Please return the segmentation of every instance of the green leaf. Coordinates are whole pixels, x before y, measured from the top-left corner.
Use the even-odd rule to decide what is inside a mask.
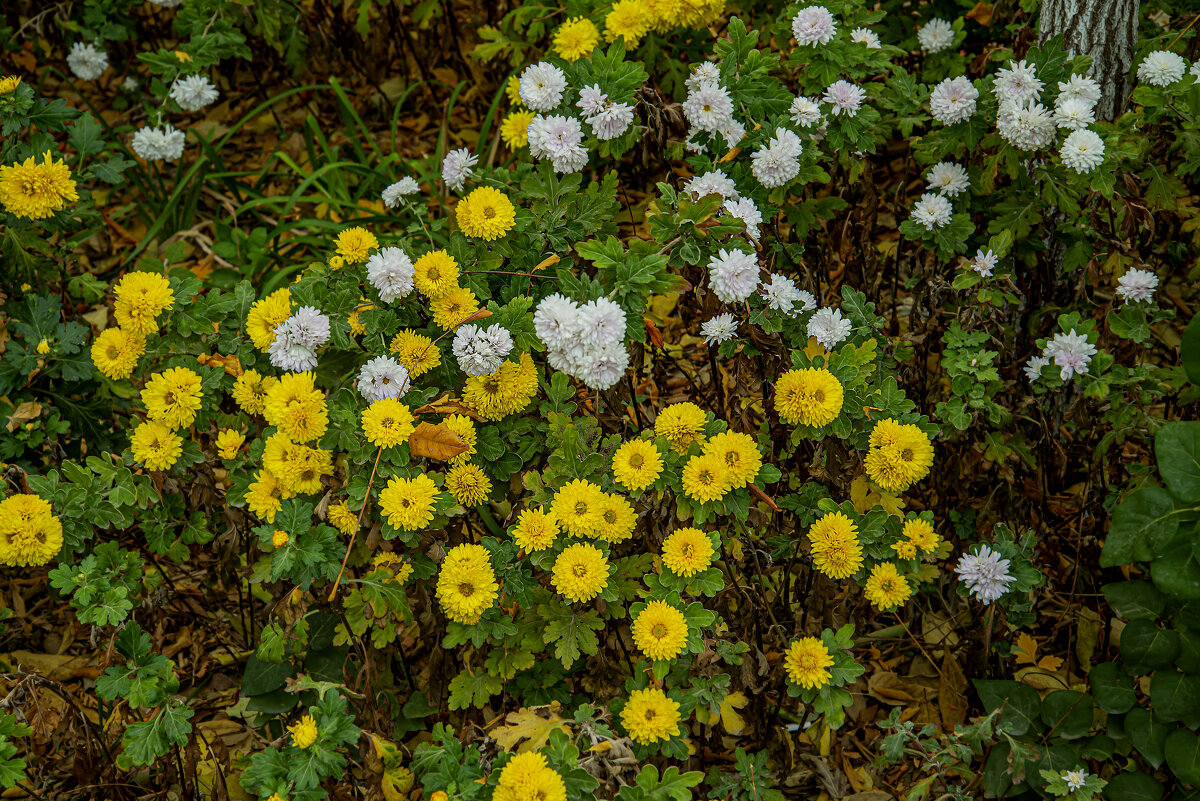
[[[1178,530],[1179,524],[1174,502],[1169,493],[1158,487],[1145,487],[1134,491],[1124,498],[1116,510],[1100,556],[1100,564],[1103,568],[1130,564],[1136,561],[1150,561],[1170,544]]]
[[[1016,737],[1028,732],[1032,726],[1040,730],[1041,726],[1038,720],[1041,702],[1037,692],[1027,685],[1015,681],[1005,680],[987,680],[975,679],[973,683],[988,713],[1003,706],[998,725]]]
[[[1193,384],[1200,385],[1200,314],[1194,316],[1184,331],[1180,347],[1182,364],[1189,381]]]
[[[1087,734],[1091,727],[1093,716],[1093,704],[1090,696],[1072,690],[1062,690],[1050,693],[1043,699],[1040,713],[1042,721],[1050,728],[1048,734],[1056,734],[1066,739],[1076,739]]]
[[[1170,727],[1156,720],[1147,709],[1136,708],[1129,711],[1124,722],[1125,733],[1139,753],[1155,768],[1159,767],[1165,759],[1163,749]]]
[[[500,678],[489,675],[485,670],[475,674],[468,668],[460,672],[450,683],[449,705],[451,710],[464,709],[471,707],[482,708],[492,696],[500,693],[503,689],[503,682]]]
[[[1163,785],[1149,774],[1137,772],[1124,772],[1112,777],[1102,792],[1103,797],[1112,801],[1160,801],[1165,792]]]
[[[1152,620],[1136,619],[1129,622],[1121,632],[1120,647],[1122,657],[1132,670],[1140,673],[1170,665],[1180,651],[1180,636],[1172,629],[1161,629]]]
[[[604,629],[604,623],[593,610],[578,614],[564,604],[552,603],[537,606],[537,613],[547,623],[542,636],[545,643],[555,645],[555,655],[562,663],[564,667],[569,667],[580,656],[594,654],[598,648],[598,639],[595,631]]]
[[[1173,669],[1156,670],[1151,678],[1150,687],[1150,696],[1152,711],[1156,718],[1163,721],[1183,721],[1190,724],[1200,710],[1200,677],[1188,676]]]
[[[1160,591],[1147,581],[1126,581],[1105,585],[1101,590],[1117,615],[1127,619],[1144,619],[1155,620],[1162,612],[1165,606],[1165,599]]]
[[[1191,504],[1200,503],[1200,422],[1171,422],[1164,425],[1155,436],[1155,450],[1159,471],[1170,492],[1184,503]]]
[[[1111,662],[1106,662],[1095,666],[1089,673],[1089,685],[1097,705],[1106,712],[1116,714],[1127,713],[1137,701],[1132,678],[1121,666]]]
[[[166,754],[172,746],[181,747],[186,746],[191,727],[190,720],[195,712],[180,701],[163,707],[157,715],[149,721],[132,723],[126,730],[123,740],[125,755],[133,765],[151,765],[160,757]]]
[[[1166,739],[1164,750],[1166,761],[1174,775],[1183,783],[1193,785],[1200,784],[1200,737],[1193,732],[1185,729],[1176,729]]]
[[[1150,564],[1151,577],[1156,587],[1173,598],[1184,600],[1192,600],[1200,598],[1200,558],[1196,557],[1197,544],[1185,544],[1161,554]]]

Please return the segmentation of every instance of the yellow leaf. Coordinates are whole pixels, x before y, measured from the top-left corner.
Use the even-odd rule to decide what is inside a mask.
[[[850,498],[856,511],[861,514],[864,514],[874,506],[879,496],[871,491],[867,482],[864,476],[859,475],[852,482],[850,489]]]
[[[1022,632],[1017,635],[1013,645],[1017,664],[1028,664],[1033,665],[1037,663],[1036,654],[1038,646],[1036,641],[1028,633]]]
[[[9,432],[13,432],[19,427],[25,423],[37,419],[40,415],[43,408],[41,404],[35,401],[26,401],[17,406],[7,422],[6,427]]]
[[[545,745],[552,731],[558,729],[570,735],[571,731],[568,722],[557,713],[562,707],[556,702],[546,706],[523,708],[509,713],[506,718],[506,724],[495,729],[490,734],[504,750],[523,752],[539,749]]]
[[[425,422],[421,422],[416,428],[408,440],[411,454],[414,458],[419,457],[426,457],[442,461],[446,461],[466,451],[468,447],[465,441],[450,429],[444,422],[436,425]]]
[[[809,337],[807,344],[804,350],[810,361],[814,359],[818,356],[825,356],[827,352],[824,346],[819,343],[815,337]]]
[[[748,700],[742,691],[736,691],[725,696],[720,703],[721,722],[728,734],[733,735],[741,735],[746,728],[746,720],[736,711],[747,705]]]
[[[457,399],[446,395],[418,408],[412,411],[415,415],[426,414],[464,415],[481,422],[486,421],[476,410]]]

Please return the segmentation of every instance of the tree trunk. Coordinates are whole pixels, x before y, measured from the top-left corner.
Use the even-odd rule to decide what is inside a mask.
[[[1091,75],[1100,85],[1103,93],[1095,109],[1096,119],[1110,121],[1120,114],[1130,87],[1128,78],[1137,36],[1139,0],[1042,0],[1038,41],[1043,42],[1058,35],[1064,35],[1066,50],[1074,55],[1089,55],[1092,59]]]

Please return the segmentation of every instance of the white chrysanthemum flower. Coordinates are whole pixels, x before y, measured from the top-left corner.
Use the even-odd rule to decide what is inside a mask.
[[[139,85],[137,78],[134,76],[130,75],[125,77],[122,83],[122,87],[125,91],[130,92],[136,91]]]
[[[219,92],[206,75],[194,74],[176,79],[172,84],[170,90],[170,96],[180,107],[184,112],[195,112],[215,102],[219,96]]]
[[[136,155],[148,161],[164,161],[173,162],[178,160],[183,154],[185,143],[185,134],[168,124],[158,128],[148,126],[138,129],[134,134],[131,141],[131,146]]]
[[[1200,78],[1200,60],[1193,63],[1189,71],[1191,75]]]
[[[811,98],[802,95],[796,97],[792,102],[789,112],[793,121],[800,127],[807,128],[820,124],[824,120],[819,104]]]
[[[384,247],[369,257],[366,266],[367,280],[379,291],[381,302],[390,303],[396,299],[406,297],[413,290],[414,268],[410,257],[397,247]]]
[[[1136,268],[1130,268],[1118,281],[1117,294],[1128,302],[1141,302],[1153,300],[1154,293],[1159,284],[1159,278],[1154,273]]]
[[[721,249],[718,253],[710,257],[708,265],[711,289],[720,300],[727,303],[741,302],[753,293],[759,282],[759,267],[756,255],[742,251]]]
[[[724,313],[715,316],[702,324],[701,331],[707,345],[720,344],[736,336],[738,323],[734,315],[730,313]]]
[[[1088,374],[1091,357],[1097,353],[1097,349],[1090,344],[1086,335],[1076,333],[1073,328],[1068,334],[1057,333],[1045,347],[1045,355],[1053,360],[1054,364],[1059,367],[1062,380],[1069,381],[1074,375]]]
[[[725,122],[716,132],[725,140],[727,147],[731,148],[739,144],[745,136],[745,128],[731,116]]]
[[[585,116],[593,116],[603,111],[607,104],[608,100],[607,95],[602,92],[598,84],[594,84],[580,90],[580,94],[579,99],[576,104],[581,110]]]
[[[985,277],[989,277],[993,275],[994,268],[997,266],[998,258],[990,248],[986,253],[981,249],[978,249],[975,257],[970,263],[970,267],[981,276]]]
[[[474,324],[464,324],[457,328],[453,342],[452,351],[461,369],[469,375],[487,375],[499,369],[513,348],[513,341],[509,332],[499,324],[493,324],[485,330]]]
[[[314,307],[302,306],[277,328],[275,338],[268,349],[270,360],[273,365],[280,369],[296,372],[314,369],[317,363],[316,350],[328,342],[330,335],[330,319]]]
[[[602,297],[582,305],[579,309],[577,334],[589,346],[601,347],[614,343],[624,343],[626,331],[626,315],[622,307],[611,300]]]
[[[106,52],[89,43],[77,42],[71,48],[66,58],[69,67],[74,75],[80,79],[90,81],[99,78],[109,66],[109,60]]]
[[[614,342],[589,352],[589,358],[581,366],[576,377],[593,390],[607,390],[616,384],[624,374],[629,365],[629,356],[624,342]]]
[[[182,0],[147,0],[151,3],[164,8],[172,8],[176,7],[182,3]]]
[[[540,160],[550,160],[556,172],[567,173],[579,171],[587,164],[588,152],[582,145],[584,137],[579,119],[557,115],[543,117],[539,115],[529,125],[527,130],[531,155]]]
[[[997,600],[1007,593],[1009,585],[1016,579],[1010,574],[1010,561],[991,549],[986,545],[980,545],[976,552],[964,554],[960,559],[955,571],[974,597],[985,604],[989,604]]]
[[[393,358],[388,356],[378,356],[365,363],[360,370],[356,384],[358,391],[370,403],[387,398],[398,398],[405,394],[409,388],[410,378],[408,370]]]
[[[881,49],[881,43],[877,34],[866,28],[860,27],[852,30],[850,34],[850,40],[854,42],[865,44],[868,49]]]
[[[1137,76],[1139,80],[1159,87],[1166,87],[1181,79],[1187,69],[1187,62],[1178,54],[1168,51],[1156,51],[1149,54],[1138,67]]]
[[[944,124],[953,124],[966,120],[975,113],[979,94],[971,81],[963,75],[958,77],[944,79],[933,89],[930,99],[931,112],[935,119]]]
[[[598,140],[607,141],[619,137],[627,131],[633,119],[633,106],[625,103],[610,103],[599,113],[586,119],[591,126]]]
[[[762,219],[761,213],[750,197],[739,200],[726,200],[722,208],[731,215],[740,219],[746,227],[747,234],[754,242],[758,241]]]
[[[913,221],[930,230],[943,227],[951,221],[953,212],[950,201],[941,194],[927,192],[914,204],[911,215]]]
[[[850,117],[856,116],[867,93],[862,87],[844,80],[838,80],[826,89],[822,98],[824,102],[832,105],[831,113],[835,116],[843,115]]]
[[[1085,129],[1074,131],[1065,139],[1060,152],[1063,163],[1078,173],[1086,173],[1090,172],[1100,165],[1104,159],[1105,148],[1102,139],[1093,131]]]
[[[918,29],[917,36],[919,44],[926,53],[933,54],[947,49],[954,45],[955,34],[952,24],[947,20],[939,18],[934,18]]]
[[[478,157],[466,148],[459,148],[448,152],[443,159],[442,166],[442,178],[447,187],[456,192],[461,191],[465,184],[473,175],[473,167],[478,163]]]
[[[1069,98],[1079,99],[1088,103],[1091,108],[1100,100],[1102,93],[1100,85],[1092,78],[1083,74],[1073,74],[1067,81],[1058,83],[1059,94],[1057,99],[1060,103]]]
[[[548,62],[540,62],[528,67],[521,76],[519,83],[519,95],[527,107],[536,112],[547,112],[556,108],[561,102],[567,83],[564,73],[556,66]]]
[[[1025,59],[1018,62],[1009,62],[1008,68],[998,70],[992,91],[1000,101],[1008,101],[1015,104],[1024,104],[1038,99],[1044,84],[1038,77],[1034,66],[1026,64]]]
[[[769,282],[763,282],[761,286],[761,294],[769,308],[783,313],[789,316],[793,316],[797,313],[812,308],[808,305],[812,298],[811,294],[799,290],[792,279],[780,274],[771,274]],[[798,309],[794,305],[799,301],[803,302],[802,308]]]
[[[1024,105],[1004,101],[1000,103],[997,119],[997,129],[1001,136],[1017,148],[1028,151],[1035,151],[1047,147],[1054,139],[1057,129],[1053,118],[1049,111],[1039,103],[1034,102]]]
[[[1081,97],[1060,95],[1056,103],[1054,121],[1058,128],[1072,130],[1079,130],[1087,127],[1094,121],[1093,104]]]
[[[690,93],[682,105],[683,112],[689,123],[697,129],[716,133],[732,115],[733,107],[732,100],[727,90],[719,85],[706,83]]]
[[[740,196],[735,184],[721,169],[715,169],[690,179],[683,185],[683,189],[694,201],[710,194],[717,194],[726,200],[739,200]]]
[[[837,30],[837,24],[831,12],[823,6],[810,6],[798,11],[792,21],[792,28],[793,34],[799,44],[803,46],[819,44],[823,45],[831,41]]]
[[[564,347],[569,340],[576,337],[579,324],[579,306],[576,301],[558,293],[554,293],[541,300],[534,314],[533,320],[535,331],[539,339],[550,349],[558,349]]]
[[[966,169],[956,163],[943,161],[936,164],[932,167],[927,175],[928,189],[949,197],[955,197],[967,190],[970,185],[969,177]]]
[[[764,187],[771,188],[782,186],[799,174],[799,156],[803,149],[800,139],[794,132],[784,128],[777,128],[775,136],[764,146],[759,148],[752,156],[752,172]]]
[[[814,338],[826,349],[831,351],[839,343],[849,337],[853,327],[851,321],[843,318],[840,310],[836,310],[826,307],[816,311],[810,319],[807,326],[807,335]]]
[[[705,84],[719,84],[720,80],[720,70],[718,64],[711,62],[702,62],[694,69],[692,73],[685,81],[685,85],[689,93],[698,89]]]
[[[1069,792],[1074,792],[1084,787],[1087,781],[1089,774],[1083,769],[1070,771],[1066,771],[1061,775]]]
[[[382,193],[381,197],[384,203],[387,208],[393,208],[400,204],[403,198],[409,195],[417,193],[420,190],[418,184],[414,178],[406,176],[388,186]]]
[[[1030,358],[1024,367],[1024,371],[1027,378],[1031,383],[1037,381],[1041,376],[1041,371],[1043,367],[1047,366],[1051,363],[1050,359],[1042,355],[1038,355]]]

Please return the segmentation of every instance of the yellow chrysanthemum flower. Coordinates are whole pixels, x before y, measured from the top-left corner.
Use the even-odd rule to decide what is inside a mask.
[[[917,554],[917,549],[915,544],[909,540],[901,540],[891,545],[898,558],[905,559],[915,559]]]
[[[50,502],[34,494],[15,494],[0,501],[0,563],[8,566],[19,567],[44,565],[60,552],[63,544],[63,531],[60,519],[54,515]]]
[[[689,630],[687,620],[682,612],[662,600],[651,600],[632,622],[631,631],[635,646],[650,659],[655,661],[673,659],[684,651],[687,644]]]
[[[701,503],[716,501],[724,497],[731,488],[731,475],[724,461],[717,454],[707,453],[694,456],[685,464],[681,475],[681,479],[684,492],[687,497]]]
[[[378,247],[379,243],[374,234],[359,226],[354,226],[340,232],[337,237],[335,247],[337,254],[341,256],[349,263],[364,263],[369,259],[370,251]]]
[[[48,150],[39,164],[33,155],[23,162],[0,167],[0,202],[10,214],[28,219],[43,219],[66,207],[66,202],[78,200],[75,182],[65,160],[54,160]]]
[[[369,441],[375,446],[387,448],[398,446],[406,442],[415,429],[413,416],[407,406],[394,398],[385,398],[372,403],[362,413],[361,420],[364,433]]]
[[[254,303],[247,314],[246,331],[257,350],[266,353],[275,339],[277,327],[290,317],[291,313],[290,291],[285,287]]]
[[[141,463],[148,469],[154,471],[162,471],[170,469],[178,459],[182,452],[182,438],[174,433],[172,429],[157,421],[149,420],[139,424],[132,432],[130,446],[134,459]]]
[[[290,540],[290,536],[288,532],[280,529],[277,529],[272,532],[272,546],[276,549],[284,547]]]
[[[446,331],[452,330],[462,323],[469,317],[480,309],[477,298],[471,290],[465,288],[454,286],[438,297],[430,301],[430,312],[436,325]]]
[[[857,539],[857,525],[846,515],[840,511],[827,513],[816,520],[809,528],[808,537],[814,549],[821,548],[833,543],[850,539]]]
[[[523,352],[518,363],[507,359],[496,372],[480,376],[469,376],[463,385],[462,400],[487,420],[499,420],[508,415],[523,411],[536,396],[539,388],[537,369],[529,353]]]
[[[665,33],[684,24],[684,6],[685,0],[645,0],[648,15],[655,30],[660,33]]]
[[[555,495],[551,504],[552,513],[562,530],[570,536],[594,538],[602,523],[601,514],[604,507],[605,495],[598,485],[582,479],[576,479],[563,486]]]
[[[12,76],[11,75],[0,78],[0,94],[7,94],[12,92],[20,85],[22,80],[20,76]]]
[[[352,336],[359,336],[366,333],[366,329],[365,325],[361,320],[361,311],[365,311],[365,309],[361,310],[356,308],[348,316],[347,321],[350,327],[350,332]]]
[[[941,541],[931,522],[919,517],[905,521],[901,534],[917,548],[927,554],[936,551]]]
[[[36,353],[39,355],[48,355],[51,350],[51,346],[49,340],[42,338],[39,342],[36,348]]]
[[[674,450],[685,454],[692,443],[704,441],[703,429],[706,422],[706,415],[699,407],[690,402],[674,403],[666,408],[655,419],[655,434],[668,440]]]
[[[663,470],[663,459],[654,443],[646,440],[636,439],[623,443],[614,453],[612,459],[613,474],[616,481],[632,491],[637,492],[652,486]]]
[[[397,554],[389,552],[380,552],[372,559],[372,570],[385,570],[391,573],[391,577],[383,580],[403,585],[414,572],[412,565]]]
[[[302,453],[306,446],[301,445],[292,441],[283,432],[275,432],[266,439],[262,458],[263,466],[277,477],[283,477],[290,468],[291,463],[302,458]]]
[[[422,473],[414,478],[408,479],[393,477],[381,493],[379,499],[381,509],[389,524],[394,528],[405,530],[414,530],[426,527],[433,521],[435,501],[439,491],[434,481],[428,476]]]
[[[332,451],[300,445],[296,445],[297,458],[288,463],[285,470],[279,477],[283,485],[284,497],[322,493],[325,488],[321,479],[333,473]]]
[[[253,369],[246,369],[235,381],[231,394],[234,400],[242,410],[250,414],[262,414],[265,408],[266,397],[269,390],[276,384],[277,380],[274,376],[263,376]]]
[[[511,111],[505,118],[500,127],[501,139],[510,150],[516,150],[528,144],[528,127],[535,117],[534,112],[523,109]]]
[[[358,516],[348,507],[347,501],[340,501],[327,507],[326,521],[345,536],[349,536],[359,528]]]
[[[505,86],[505,94],[511,105],[516,106],[523,106],[523,101],[520,96],[520,78],[519,74],[513,74],[508,79]]]
[[[626,47],[631,49],[637,46],[649,31],[652,21],[643,0],[618,0],[612,7],[605,20],[605,38],[610,44],[620,37],[624,38]]]
[[[646,745],[680,735],[680,705],[657,687],[631,691],[628,701],[621,715],[621,723],[633,741]]]
[[[234,429],[223,429],[219,433],[216,440],[216,446],[218,454],[222,459],[230,460],[235,459],[245,440],[245,435]]]
[[[841,512],[832,512],[824,515],[811,525],[808,532],[815,569],[833,579],[845,579],[855,574],[862,567],[862,549],[857,537],[857,525]]]
[[[131,334],[144,336],[159,330],[157,319],[162,312],[173,308],[174,296],[168,280],[162,274],[145,272],[132,272],[124,275],[114,287],[114,314],[119,326]]]
[[[390,343],[389,350],[408,371],[412,378],[416,378],[440,365],[441,361],[440,351],[431,338],[411,330],[403,330],[397,334]]]
[[[933,447],[927,436],[919,427],[909,424],[901,425],[888,418],[876,424],[870,438],[870,447],[864,463],[868,476],[879,486],[890,493],[903,492],[928,474],[933,462]]]
[[[712,562],[715,553],[709,534],[692,527],[678,528],[664,540],[662,548],[663,564],[678,576],[689,577],[708,569]]]
[[[548,511],[545,506],[540,509],[526,509],[519,514],[517,521],[510,530],[514,540],[519,547],[525,551],[530,553],[547,549],[553,545],[559,533],[559,526],[553,514]]]
[[[151,376],[141,394],[141,398],[146,407],[149,419],[164,424],[172,430],[190,426],[195,419],[202,402],[201,376],[188,368],[176,367]]]
[[[497,785],[492,797],[492,801],[566,801],[566,790],[564,781],[556,771],[549,767],[544,756],[536,751],[528,751],[514,755],[502,768]]]
[[[282,486],[278,479],[270,470],[264,469],[257,473],[253,482],[248,486],[245,498],[247,508],[260,519],[268,523],[273,523],[276,515],[280,511],[282,502]]]
[[[744,433],[727,431],[712,436],[704,445],[703,454],[716,456],[725,466],[727,476],[732,489],[741,488],[752,482],[757,475],[762,465],[762,458],[754,438]]]
[[[589,19],[581,17],[574,17],[563,24],[555,33],[553,39],[554,50],[567,62],[572,63],[580,58],[590,55],[598,43],[600,38],[599,31]]]
[[[492,483],[481,468],[475,464],[465,463],[453,467],[446,473],[445,480],[446,488],[462,506],[470,508],[480,505],[486,500],[492,489]]]
[[[414,264],[414,286],[422,295],[431,300],[436,300],[457,287],[460,271],[456,259],[444,250],[434,250],[421,255]]]
[[[912,589],[905,578],[899,573],[895,563],[885,562],[876,565],[872,570],[864,588],[866,597],[877,609],[886,610],[895,608],[903,604],[912,595]]]
[[[465,236],[491,241],[504,237],[515,223],[515,210],[513,204],[504,193],[492,187],[484,186],[475,189],[457,203],[456,216],[459,228]]]
[[[478,622],[483,613],[494,603],[498,596],[498,587],[492,567],[488,550],[482,546],[473,544],[462,544],[450,549],[442,563],[437,580],[436,593],[439,602],[450,619],[466,625],[472,625]]]
[[[116,380],[128,378],[132,373],[145,350],[145,337],[119,328],[110,328],[101,332],[96,338],[91,348],[92,359],[98,370],[108,378]]]
[[[614,544],[622,542],[632,537],[637,523],[637,514],[630,502],[622,496],[614,494],[603,494],[599,512],[599,522],[594,536]]]
[[[837,418],[842,408],[844,394],[842,386],[836,377],[825,368],[807,368],[788,371],[776,382],[774,404],[781,421],[795,425],[804,425],[818,428],[828,424]]]
[[[593,545],[584,543],[575,543],[564,549],[556,559],[552,572],[552,583],[560,595],[573,603],[591,600],[601,593],[608,584],[609,564],[607,558],[601,550]]]
[[[824,643],[816,637],[804,637],[791,643],[785,654],[784,661],[786,672],[791,682],[805,689],[819,689],[829,683],[832,675],[829,669],[834,663],[833,659]]]
[[[315,388],[315,378],[312,372],[287,373],[267,389],[264,402],[263,415],[269,424],[275,426],[293,440],[300,442],[308,442],[323,435],[328,426],[328,416],[324,393]]]
[[[312,715],[306,715],[298,722],[287,728],[292,738],[292,744],[301,749],[307,749],[315,743],[318,737],[318,728]]]
[[[344,257],[339,255],[333,255],[328,259],[327,264],[332,271],[338,271],[344,268],[346,261]]]
[[[448,463],[452,466],[466,464],[477,451],[478,435],[473,420],[465,415],[448,415],[443,422],[447,428],[461,439],[467,446],[466,450],[450,459]]]

